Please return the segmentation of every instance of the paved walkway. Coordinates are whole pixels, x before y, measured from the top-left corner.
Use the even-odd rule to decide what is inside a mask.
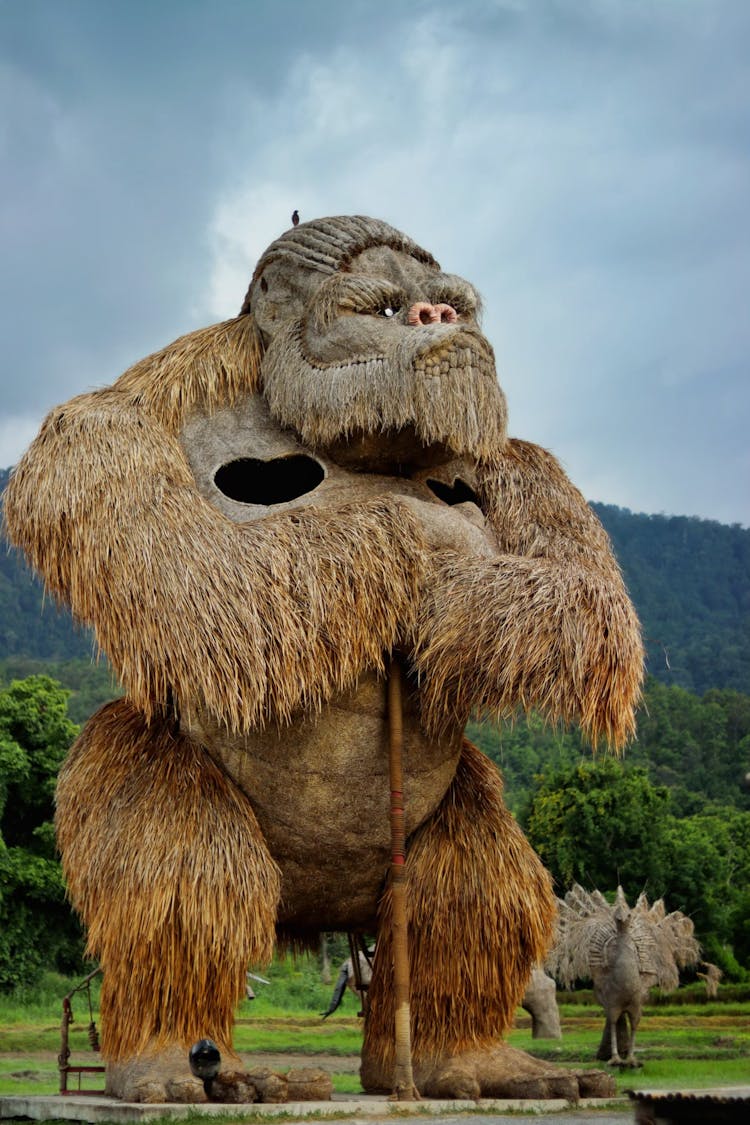
[[[331,1117],[357,1125],[379,1119],[418,1116],[419,1125],[467,1125],[467,1115],[481,1119],[483,1125],[518,1125],[519,1116],[544,1116],[546,1125],[623,1125],[634,1118],[633,1104],[625,1097],[605,1103],[598,1099],[585,1100],[573,1106],[561,1099],[532,1101],[526,1100],[432,1101],[392,1103],[385,1096],[363,1095],[356,1098],[336,1094],[332,1101],[241,1105],[216,1104],[194,1105],[126,1103],[101,1096],[15,1095],[0,1097],[0,1120],[69,1121],[105,1125],[162,1121],[195,1120],[199,1117],[254,1121],[282,1116],[287,1120]],[[750,1100],[749,1086],[681,1092],[699,1097],[709,1096]],[[664,1095],[666,1091],[653,1091],[654,1096]]]

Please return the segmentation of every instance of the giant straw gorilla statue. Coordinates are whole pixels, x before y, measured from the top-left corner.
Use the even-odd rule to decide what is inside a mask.
[[[480,329],[478,293],[403,234],[369,217],[337,217],[298,225],[274,242],[259,261],[239,317],[183,337],[127,370],[112,386],[79,396],[52,412],[13,476],[6,497],[7,528],[57,597],[91,627],[125,687],[125,697],[102,708],[87,724],[59,775],[57,829],[70,896],[87,925],[89,948],[104,967],[101,1007],[109,1090],[127,1098],[202,1100],[202,1086],[188,1074],[186,1049],[206,1035],[228,1052],[247,965],[267,959],[276,940],[306,942],[323,930],[378,932],[362,1066],[366,1089],[389,1089],[393,1065],[387,745],[384,668],[392,657],[406,670],[405,771],[414,1076],[420,1091],[440,1095],[576,1093],[576,1078],[557,1078],[501,1043],[530,974],[550,940],[555,903],[546,873],[503,804],[501,780],[493,765],[462,737],[472,707],[502,715],[533,706],[552,719],[577,720],[591,739],[620,744],[632,733],[642,668],[639,627],[605,534],[582,498],[547,451],[506,436],[506,409],[490,345]]]

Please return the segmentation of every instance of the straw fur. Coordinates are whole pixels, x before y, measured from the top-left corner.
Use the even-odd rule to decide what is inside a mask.
[[[247,965],[271,959],[280,874],[266,847],[250,803],[201,749],[163,722],[147,726],[128,700],[119,700],[102,708],[88,723],[60,771],[57,793],[56,825],[70,897],[88,927],[88,951],[104,968],[101,1002],[103,1036],[102,1052],[110,1060],[125,1058],[162,1043],[178,1042],[186,1048],[207,1034],[222,1046],[230,1046],[235,1008],[244,994]]]
[[[299,709],[314,710],[351,685],[365,668],[382,668],[382,658],[412,621],[423,542],[417,521],[399,500],[385,498],[323,513],[301,508],[246,525],[233,525],[199,495],[181,448],[145,410],[129,407],[121,392],[111,389],[77,398],[51,415],[10,481],[6,508],[9,534],[25,551],[56,597],[68,602],[79,619],[90,624],[136,706],[149,718],[174,699],[185,716],[205,707],[231,730],[244,731],[271,721],[284,723]]]
[[[537,709],[551,720],[578,721],[594,746],[601,737],[617,748],[635,734],[635,713],[642,683],[643,651],[639,624],[602,527],[577,490],[570,484],[553,457],[538,447],[511,439],[496,466],[483,468],[482,500],[498,540],[499,558],[490,560],[446,553],[433,559],[420,608],[416,644],[416,663],[423,685],[423,713],[426,724],[436,732],[455,722],[465,722],[472,707],[480,707],[500,716],[510,716],[516,708]]]
[[[177,433],[193,409],[200,407],[210,411],[222,406],[230,406],[242,395],[256,391],[259,385],[262,354],[262,340],[253,319],[248,316],[242,316],[183,335],[165,348],[144,358],[129,368],[114,384],[128,406],[141,407],[171,434]]]
[[[490,1044],[509,1029],[535,963],[543,959],[552,937],[555,903],[549,876],[503,802],[501,777],[493,764],[466,740],[453,783],[436,813],[409,841],[406,867],[411,977],[412,1050],[415,1063]],[[393,1008],[390,895],[387,891],[381,904],[363,1056],[378,1071],[388,1072],[393,1062]]]

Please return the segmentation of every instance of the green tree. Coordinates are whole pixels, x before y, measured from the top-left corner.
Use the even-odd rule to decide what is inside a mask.
[[[668,817],[665,826],[663,849],[665,896],[669,909],[679,909],[692,918],[706,958],[719,964],[728,975],[736,977],[750,968],[750,927],[748,923],[750,895],[750,814],[726,806],[710,813],[681,818]]]
[[[559,894],[575,881],[590,889],[613,890],[621,883],[628,898],[635,898],[642,890],[654,897],[661,893],[664,881],[663,858],[663,835],[669,800],[667,788],[652,785],[644,768],[627,766],[611,757],[562,768],[538,778],[524,820],[528,837],[556,881]]]
[[[21,657],[0,658],[0,684],[37,675],[49,676],[60,683],[68,692],[67,708],[68,716],[75,724],[82,724],[105,703],[122,694],[111,669],[103,657],[95,663],[90,658],[53,661]]]
[[[674,816],[667,787],[653,785],[646,770],[609,758],[558,769],[537,779],[524,822],[529,839],[556,880],[559,894],[575,882],[607,893],[621,884],[631,902],[644,890],[652,899],[664,897],[668,911],[680,910],[691,918],[705,958],[720,965],[729,978],[746,979],[750,966],[750,813],[728,805],[709,805],[693,816]]]
[[[690,815],[705,811],[710,803],[750,808],[750,794],[742,789],[745,774],[750,768],[750,697],[733,691],[710,691],[700,698],[678,687],[668,687],[651,678],[647,682],[642,709],[638,716],[638,739],[626,751],[628,761],[648,767],[652,780],[669,786],[672,793],[672,807],[677,814]]]
[[[638,716],[638,737],[625,749],[624,762],[645,768],[652,783],[669,787],[672,813],[687,817],[730,805],[750,811],[750,790],[745,779],[750,773],[750,696],[733,691],[713,689],[700,698],[679,687],[667,686],[649,676]],[[535,776],[592,760],[591,750],[577,728],[547,723],[533,712],[499,724],[471,721],[466,734],[500,767],[506,783],[506,800],[515,815],[524,820]]]
[[[664,683],[701,694],[712,688],[729,688],[745,693],[750,677],[750,529],[687,517],[648,516],[608,505],[593,505],[610,537],[643,625],[650,673]]]
[[[516,816],[523,818],[537,776],[543,771],[555,770],[573,765],[584,758],[590,758],[591,752],[577,728],[550,723],[535,712],[499,723],[471,721],[467,727],[467,737],[495,762],[503,774],[506,802]]]
[[[78,966],[81,956],[80,929],[66,901],[60,866],[55,853],[53,818],[54,789],[57,771],[77,729],[67,716],[67,693],[59,684],[44,675],[13,682],[0,693],[0,988],[6,989],[32,981],[44,967],[70,971]]]

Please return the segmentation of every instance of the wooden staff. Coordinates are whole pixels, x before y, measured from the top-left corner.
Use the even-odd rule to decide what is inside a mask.
[[[392,925],[395,1007],[395,1039],[394,1100],[414,1101],[419,1098],[412,1074],[409,988],[409,965],[405,873],[405,836],[402,756],[403,748],[403,722],[401,669],[396,657],[391,658],[388,682],[389,756],[391,800],[390,815],[392,862],[391,869]]]

